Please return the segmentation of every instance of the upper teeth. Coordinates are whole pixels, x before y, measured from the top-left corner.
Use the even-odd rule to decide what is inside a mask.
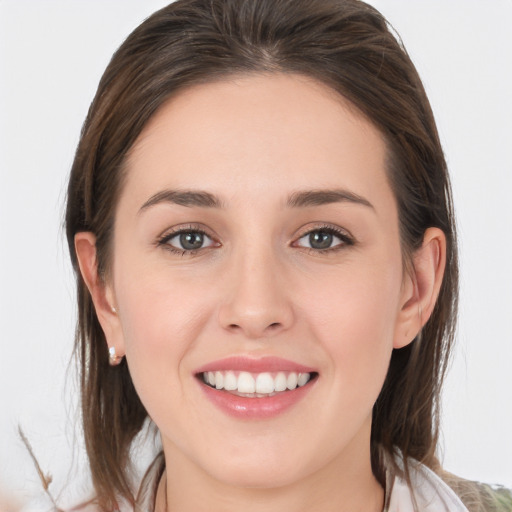
[[[238,373],[234,371],[218,371],[214,372],[203,372],[203,381],[218,389],[223,389],[229,391],[235,391],[245,394],[269,394],[294,389],[298,386],[304,386],[311,378],[311,373],[282,372],[278,372],[274,374],[267,372],[254,374],[242,371]]]

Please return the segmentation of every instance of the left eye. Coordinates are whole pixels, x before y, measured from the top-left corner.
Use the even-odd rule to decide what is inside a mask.
[[[199,231],[181,231],[170,236],[163,242],[177,249],[184,251],[191,251],[200,249],[211,246],[214,244],[213,240],[204,233]]]
[[[347,243],[346,237],[336,233],[332,230],[324,229],[311,231],[303,236],[298,240],[297,245],[301,247],[305,247],[313,249],[322,250],[329,249]]]

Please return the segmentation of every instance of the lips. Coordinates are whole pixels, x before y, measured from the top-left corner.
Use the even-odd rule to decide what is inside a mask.
[[[203,391],[208,399],[223,412],[241,419],[263,419],[275,416],[283,412],[306,396],[318,376],[314,369],[284,359],[271,357],[256,359],[241,357],[232,357],[211,363],[198,369],[196,375]]]

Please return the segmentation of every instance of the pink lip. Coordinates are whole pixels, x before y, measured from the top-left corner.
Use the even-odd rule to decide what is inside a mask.
[[[223,371],[230,370],[256,373],[265,372],[288,371],[313,373],[314,369],[281,358],[269,357],[254,359],[240,356],[227,358],[210,363],[198,369],[196,373],[198,377],[197,381],[208,400],[223,412],[237,419],[254,420],[270,419],[282,413],[303,399],[313,387],[317,379],[313,379],[303,386],[290,391],[282,392],[270,397],[250,398],[235,395],[223,390],[217,390],[204,383],[200,374],[210,371]]]
[[[239,371],[245,371],[255,373],[284,371],[290,372],[313,373],[315,369],[281,358],[268,356],[256,359],[243,356],[233,356],[206,364],[195,371],[196,374],[212,371],[226,371],[230,370]]]

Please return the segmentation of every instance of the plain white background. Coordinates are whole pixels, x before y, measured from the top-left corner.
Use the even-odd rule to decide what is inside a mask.
[[[53,473],[52,489],[57,493],[67,481],[72,487],[83,480],[83,451],[75,426],[77,394],[73,367],[67,371],[74,331],[74,287],[62,229],[66,181],[82,123],[100,77],[114,50],[135,26],[156,9],[168,3],[162,0],[0,0],[0,494],[6,492],[22,498],[39,490],[38,477],[17,434],[17,424],[23,425],[44,470]],[[373,4],[383,12],[399,32],[422,77],[434,109],[452,175],[461,244],[461,313],[457,348],[444,395],[442,454],[446,469],[465,477],[512,486],[512,264],[512,216],[510,202],[512,195],[512,30],[512,0],[437,0],[373,0]]]

